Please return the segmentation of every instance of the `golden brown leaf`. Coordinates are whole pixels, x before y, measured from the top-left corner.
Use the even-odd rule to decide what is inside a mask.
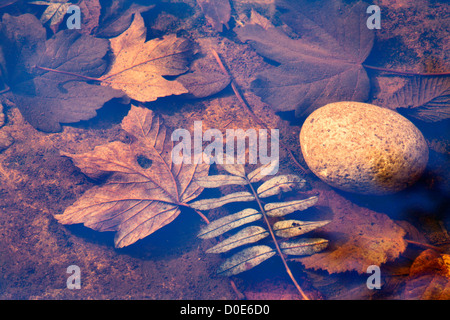
[[[309,257],[295,259],[309,268],[326,270],[330,273],[336,273],[348,271],[356,271],[361,274],[366,272],[368,265],[379,265],[395,259],[405,250],[407,245],[404,239],[405,231],[386,215],[359,206],[346,199],[328,188],[323,190],[317,205],[329,206],[333,213],[332,221],[320,229],[330,241],[331,247],[327,250]]]
[[[411,300],[446,300],[450,299],[450,255],[446,254],[441,254],[431,249],[428,249],[421,253],[415,260],[411,266],[410,273],[405,286],[402,298]]]
[[[86,174],[91,177],[98,177],[105,173],[112,173],[105,184],[90,189],[61,215],[55,217],[63,224],[72,224],[81,223],[90,228],[100,231],[117,231],[115,239],[116,248],[127,246],[147,236],[171,222],[177,217],[180,212],[179,205],[184,204],[198,196],[203,189],[196,184],[193,178],[208,175],[209,164],[185,164],[175,165],[171,160],[172,141],[160,117],[154,115],[152,110],[133,106],[122,122],[122,128],[136,139],[129,145],[117,141],[101,146],[96,147],[93,151],[81,154],[63,154],[72,158],[75,164]]]
[[[81,33],[86,34],[91,34],[92,30],[96,28],[99,23],[99,19],[101,12],[101,6],[98,0],[81,0],[78,5],[79,5],[81,12],[83,16],[83,26],[80,31]]]
[[[160,97],[183,94],[188,92],[182,84],[175,80],[169,81],[162,76],[176,76],[188,71],[187,58],[191,50],[191,44],[187,39],[177,38],[174,34],[166,36],[161,39],[155,39],[145,42],[146,38],[146,29],[142,16],[137,13],[130,27],[124,32],[115,38],[110,40],[112,49],[115,59],[110,71],[106,75],[101,78],[103,85],[108,85],[116,89],[122,90],[131,98],[143,102],[153,101]]]

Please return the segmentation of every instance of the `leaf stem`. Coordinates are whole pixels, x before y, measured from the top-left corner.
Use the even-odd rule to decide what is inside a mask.
[[[254,196],[264,218],[264,220],[267,226],[274,243],[277,251],[285,267],[286,271],[291,279],[296,288],[297,289],[304,300],[310,300],[307,295],[303,291],[293,275],[279,246],[278,242],[275,236],[269,221],[266,213],[258,196],[258,195],[250,181],[246,176],[245,178]]]
[[[426,248],[434,250],[438,252],[443,252],[445,251],[441,248],[428,244],[415,241],[407,239],[405,239],[406,242],[410,244],[416,245],[417,246]]]
[[[261,125],[267,130],[269,129],[266,123],[256,116],[249,104],[241,94],[236,85],[234,79],[225,67],[217,52],[212,48],[211,51],[219,66],[222,71],[223,72],[230,77],[231,81],[231,87],[237,98],[244,107],[250,114],[255,120],[255,121]],[[307,174],[308,172],[297,160],[293,154],[291,149],[281,141],[280,142],[281,146],[288,152],[288,154],[295,164],[301,170],[303,174]],[[268,135],[270,136],[269,130]]]
[[[191,207],[191,206],[185,203],[179,203],[179,205],[190,208],[196,212],[206,223],[207,224],[211,223],[210,222],[208,218],[200,211]]]
[[[100,79],[86,76],[77,74],[70,72],[62,71],[54,69],[39,66],[35,66],[35,68],[46,71],[51,72],[68,75],[75,76],[86,80],[93,81],[101,81]]]
[[[0,95],[4,95],[2,94],[9,92],[11,90],[8,86],[8,88],[4,88],[6,89],[0,91]]]
[[[408,76],[446,76],[450,75],[450,72],[434,73],[417,73],[408,71],[404,71],[394,70],[384,68],[363,64],[363,67],[374,70],[379,71],[396,74]]]

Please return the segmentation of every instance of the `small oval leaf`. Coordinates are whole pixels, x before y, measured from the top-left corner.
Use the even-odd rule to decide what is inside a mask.
[[[320,238],[307,238],[303,239],[292,240],[280,243],[280,247],[283,253],[290,255],[311,255],[321,251],[325,249],[328,245],[328,240]]]
[[[212,175],[214,176],[210,176],[200,177],[195,180],[197,184],[201,187],[208,188],[215,188],[228,185],[246,185],[247,183],[245,179],[244,178],[232,175]]]
[[[301,200],[297,200],[284,202],[273,203],[269,203],[264,206],[267,215],[273,217],[281,217],[296,211],[302,211],[316,204],[318,200],[318,196],[314,196],[309,198]]]
[[[278,172],[279,160],[274,160],[276,161],[271,162],[259,167],[247,175],[248,178],[251,183],[256,183],[260,181],[267,176],[272,176],[275,172],[275,168]]]
[[[262,218],[262,214],[257,211],[258,210],[248,208],[233,214],[225,216],[210,223],[203,228],[201,230],[197,236],[200,238],[205,239],[216,237],[228,231],[241,226],[245,224],[253,222],[258,220]]]
[[[273,228],[277,236],[284,238],[288,238],[298,236],[306,233],[328,224],[331,220],[321,221],[311,221],[289,220],[278,221],[278,222],[274,223]]]
[[[226,276],[231,276],[248,270],[258,265],[264,261],[272,257],[277,252],[268,246],[262,245],[260,246],[256,246],[245,249],[237,253],[228,259],[221,265],[217,271],[218,274]]]
[[[305,180],[296,175],[290,174],[286,174],[288,175],[283,175],[277,176],[263,183],[257,190],[258,196],[263,198],[279,194],[279,193],[302,189],[305,186],[306,182]]]
[[[245,178],[245,168],[244,164],[241,164],[237,163],[237,161],[234,156],[229,156],[231,155],[226,154],[224,158],[223,164],[219,164],[219,166],[229,173],[237,176]]]
[[[245,245],[250,243],[254,243],[268,236],[270,233],[263,228],[259,226],[250,226],[243,229],[234,235],[222,241],[205,252],[210,253],[221,253],[229,251],[237,247]]]
[[[243,202],[252,201],[256,199],[251,193],[247,192],[237,192],[233,193],[227,195],[220,198],[205,199],[196,201],[189,204],[192,208],[200,210],[208,210],[220,207],[228,203],[235,202]]]

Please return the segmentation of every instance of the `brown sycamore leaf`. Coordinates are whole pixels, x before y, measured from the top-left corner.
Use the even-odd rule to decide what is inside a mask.
[[[300,262],[307,268],[326,270],[330,273],[337,273],[349,271],[356,271],[361,274],[365,273],[369,265],[379,265],[396,259],[406,248],[407,244],[404,239],[405,231],[385,214],[373,211],[355,204],[341,196],[332,190],[327,189],[322,191],[318,205],[328,206],[333,211],[333,218],[331,222],[320,229],[326,234],[332,246],[327,250],[309,257],[294,259]]]
[[[136,13],[133,22],[129,28],[116,38],[110,39],[112,51],[115,59],[111,68],[107,74],[101,78],[102,84],[124,91],[130,98],[143,102],[148,102],[153,101],[160,97],[183,94],[188,92],[181,83],[175,80],[167,80],[162,76],[176,76],[188,71],[187,58],[192,51],[191,42],[186,39],[176,37],[174,34],[166,36],[161,39],[155,39],[145,42],[146,38],[146,29],[143,18],[140,13]]]
[[[184,164],[176,165],[171,160],[172,142],[166,128],[162,123],[161,117],[156,116],[151,110],[133,106],[122,122],[122,128],[136,139],[129,145],[118,141],[96,147],[93,151],[81,154],[62,154],[71,158],[78,167],[87,175],[94,178],[100,177],[106,173],[111,174],[105,183],[89,190],[62,214],[56,216],[59,222],[66,224],[84,223],[87,227],[100,231],[117,231],[115,239],[115,246],[119,248],[127,246],[147,236],[171,222],[180,214],[179,206],[184,205],[198,196],[203,189],[194,182],[195,178],[208,175],[209,165],[203,164]]]
[[[101,6],[99,0],[81,0],[78,4],[80,8],[82,14],[83,22],[83,26],[80,31],[81,33],[86,34],[90,34],[97,27],[99,23],[99,19],[101,11]]]
[[[402,299],[413,300],[450,300],[450,255],[439,253],[431,249],[427,249],[416,258],[411,266],[409,276],[402,294]]]
[[[254,18],[243,27],[237,28],[236,32],[240,40],[248,43],[262,56],[277,63],[278,65],[259,72],[251,85],[252,89],[258,95],[276,111],[286,111],[295,110],[297,116],[306,116],[316,109],[328,103],[339,101],[366,101],[369,96],[370,82],[363,64],[373,47],[374,33],[366,27],[366,10],[368,5],[361,2],[346,6],[340,1],[279,0],[276,5],[282,13],[280,18],[292,32],[287,33],[285,28],[271,26],[267,21]]]
[[[155,5],[149,5],[147,6],[126,0],[109,0],[106,6],[102,6],[101,12],[102,12],[99,18],[99,24],[93,33],[98,37],[105,38],[112,38],[116,37],[129,28],[136,14],[146,12],[154,8]],[[101,4],[104,4],[103,0]]]
[[[446,77],[431,77],[417,76],[411,78],[402,88],[397,91],[384,103],[384,107],[394,109],[401,112],[403,111],[405,115],[410,116],[428,122],[434,122],[450,118],[450,78]]]

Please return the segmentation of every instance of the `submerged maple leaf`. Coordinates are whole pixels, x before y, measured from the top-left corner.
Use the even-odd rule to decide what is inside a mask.
[[[124,91],[131,98],[143,102],[153,101],[160,97],[183,94],[188,92],[181,83],[175,80],[171,81],[165,79],[163,76],[176,76],[188,71],[187,59],[192,52],[191,42],[186,39],[179,38],[172,34],[160,39],[155,39],[145,42],[146,38],[146,29],[143,18],[140,13],[136,13],[132,24],[126,31],[117,37],[110,40],[112,49],[115,59],[110,71],[106,75],[101,78],[103,85],[109,86]]]
[[[403,111],[406,115],[428,122],[434,122],[450,118],[450,78],[446,77],[431,77],[417,76],[411,78],[404,87],[395,92],[393,96],[386,100],[383,106],[387,108],[394,108],[398,111]]]
[[[118,141],[97,147],[91,152],[80,154],[63,154],[73,159],[74,163],[86,174],[91,177],[97,177],[105,173],[112,173],[106,183],[88,190],[71,206],[67,208],[63,214],[55,216],[62,224],[72,224],[81,223],[90,228],[100,231],[117,231],[115,239],[115,246],[120,248],[127,246],[147,236],[171,222],[179,215],[180,211],[179,207],[196,198],[203,189],[195,183],[193,179],[208,175],[209,165],[205,164],[174,164],[171,160],[171,152],[173,144],[160,117],[154,115],[152,111],[144,108],[132,106],[130,113],[122,120],[122,128],[136,139],[129,145]]]
[[[95,79],[105,72],[107,65],[105,57],[109,49],[108,40],[100,39],[71,30],[60,31],[50,39],[46,40],[46,32],[41,23],[33,15],[27,14],[16,17],[5,14],[0,25],[0,37],[7,68],[5,74],[6,82],[10,89],[6,97],[15,102],[24,118],[34,127],[47,132],[55,132],[61,129],[60,123],[71,123],[90,119],[96,115],[96,110],[102,107],[104,103],[114,98],[125,97],[122,92],[109,87],[103,87],[94,83],[87,83],[86,79]]]
[[[327,270],[330,274],[350,271],[355,271],[361,274],[365,273],[370,265],[378,265],[395,260],[405,251],[407,244],[404,239],[405,231],[385,214],[376,212],[364,207],[358,206],[327,187],[320,194],[318,206],[323,205],[329,207],[333,213],[332,222],[322,228],[333,247],[325,252],[316,254],[312,257],[295,258],[307,268]]]
[[[365,12],[368,6],[360,2],[346,9],[340,9],[343,5],[337,1],[314,1],[277,1],[278,7],[286,12],[280,17],[300,38],[294,39],[288,36],[282,29],[271,26],[262,26],[256,23],[251,23],[237,30],[237,34],[242,41],[248,41],[260,55],[281,64],[258,74],[256,80],[251,84],[254,91],[276,110],[281,111],[296,110],[296,115],[306,115],[319,107],[331,102],[346,100],[353,101],[364,101],[368,99],[370,84],[367,74],[362,64],[369,54],[373,45],[374,35],[372,31],[367,28]]]

